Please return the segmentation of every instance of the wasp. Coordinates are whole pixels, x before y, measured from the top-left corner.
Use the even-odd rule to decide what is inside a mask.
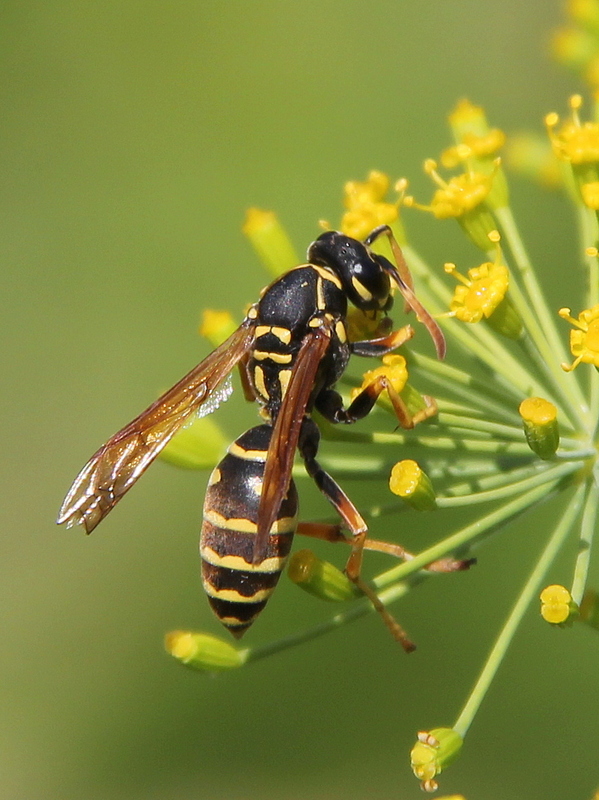
[[[369,598],[406,651],[414,646],[369,586],[360,577],[363,549],[369,547],[367,524],[347,495],[317,461],[320,433],[311,413],[316,411],[331,423],[353,423],[369,414],[381,392],[387,390],[401,426],[408,428],[437,411],[433,399],[425,397],[425,408],[413,417],[386,378],[380,377],[360,391],[346,408],[334,387],[346,369],[350,356],[380,357],[396,349],[415,334],[410,324],[389,333],[387,313],[393,305],[392,286],[400,290],[407,305],[430,332],[440,358],[444,357],[445,341],[437,324],[415,296],[411,277],[400,248],[388,226],[379,226],[363,242],[336,231],[324,231],[308,248],[307,263],[288,271],[265,288],[236,331],[181,380],[97,450],[77,476],[60,509],[57,523],[80,524],[90,534],[150,465],[170,439],[198,413],[209,413],[221,401],[229,374],[238,366],[245,396],[259,405],[263,423],[242,434],[231,446],[210,477],[204,506],[201,545],[203,583],[211,606],[222,623],[237,637],[242,635],[263,608],[282,571],[296,531],[332,541],[345,541],[352,546],[345,573]],[[342,525],[298,524],[298,501],[291,470],[297,449],[308,473],[338,513],[350,537],[342,533]],[[351,342],[347,334],[348,303],[381,322],[377,338]],[[396,264],[372,250],[372,244],[381,234],[388,237]]]

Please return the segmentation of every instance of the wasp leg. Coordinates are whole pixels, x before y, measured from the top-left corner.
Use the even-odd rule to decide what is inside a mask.
[[[355,342],[351,344],[351,352],[356,355],[367,357],[381,357],[392,352],[413,337],[415,332],[411,325],[407,325],[397,330],[392,332],[386,336],[379,338]]]
[[[308,473],[313,479],[318,487],[336,509],[349,529],[353,537],[349,542],[352,549],[345,568],[345,572],[349,578],[371,602],[376,611],[380,614],[393,636],[402,646],[406,652],[411,652],[415,647],[395,618],[388,612],[376,593],[361,577],[362,555],[368,530],[366,523],[348,497],[334,480],[320,465],[316,460],[320,436],[318,428],[310,418],[305,418],[300,435],[298,446]]]
[[[351,541],[343,532],[341,525],[321,522],[299,522],[296,532],[301,535],[332,543],[343,543],[351,545]],[[381,552],[405,561],[411,561],[415,556],[401,545],[375,539],[365,538],[362,549],[370,551]],[[450,557],[444,557],[424,566],[423,570],[438,573],[447,573],[466,570],[476,563],[476,559],[457,559]]]
[[[404,401],[385,376],[380,376],[362,390],[345,410],[341,396],[335,390],[324,390],[318,396],[315,403],[317,409],[329,422],[351,424],[369,414],[381,393],[386,390],[390,399],[400,426],[405,429],[411,429],[417,424],[437,414],[437,405],[434,399],[427,395],[423,395],[425,407],[413,415],[409,411]]]

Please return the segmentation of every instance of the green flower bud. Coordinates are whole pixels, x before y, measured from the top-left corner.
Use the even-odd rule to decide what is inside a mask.
[[[389,483],[390,489],[393,493],[401,497],[412,507],[420,511],[430,510],[436,507],[436,495],[430,479],[415,461],[407,459],[395,464],[392,470]]]
[[[450,728],[439,728],[426,732],[418,732],[418,740],[411,752],[411,765],[415,775],[421,782],[422,790],[429,792],[436,791],[438,785],[434,778],[439,774],[458,757],[463,743],[462,737],[454,730]]]
[[[305,549],[292,554],[288,567],[288,574],[290,579],[307,592],[321,599],[332,602],[346,601],[360,596],[361,592],[347,577],[344,573],[331,563],[321,560],[309,550]]]
[[[579,612],[578,606],[573,600],[569,591],[563,585],[549,585],[543,589],[540,595],[541,605],[541,615],[545,621],[557,626],[562,627],[572,624],[573,619],[577,617]]]
[[[262,263],[273,276],[277,277],[293,268],[299,263],[299,259],[288,235],[274,212],[261,210],[256,208],[249,208],[246,214],[246,219],[243,226],[243,232],[250,241]]]
[[[239,651],[232,645],[212,635],[188,631],[172,631],[165,635],[165,649],[174,657],[188,667],[202,671],[215,672],[234,668],[242,666],[245,661],[245,651]]]
[[[526,399],[519,405],[519,412],[523,421],[525,435],[528,445],[541,459],[551,459],[559,447],[559,428],[557,420],[557,409],[553,404],[543,398],[532,397]]]

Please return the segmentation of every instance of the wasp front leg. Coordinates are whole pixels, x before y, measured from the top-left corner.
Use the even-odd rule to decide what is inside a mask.
[[[351,424],[367,416],[374,406],[381,393],[386,390],[391,402],[400,426],[405,429],[411,429],[417,424],[437,414],[437,405],[435,399],[427,395],[422,396],[425,404],[424,408],[412,415],[405,403],[388,378],[384,376],[379,376],[361,390],[347,408],[343,408],[343,401],[340,395],[334,390],[326,390],[320,393],[315,404],[318,410],[329,422]]]
[[[410,652],[416,648],[401,626],[387,610],[376,593],[361,577],[362,557],[368,531],[367,524],[349,498],[341,488],[316,460],[320,438],[318,427],[310,418],[306,417],[303,423],[298,444],[298,448],[303,458],[307,472],[313,479],[320,490],[337,510],[352,535],[349,541],[351,552],[345,567],[345,571],[348,577],[370,601],[375,609],[382,617],[393,636],[402,646],[406,652]]]

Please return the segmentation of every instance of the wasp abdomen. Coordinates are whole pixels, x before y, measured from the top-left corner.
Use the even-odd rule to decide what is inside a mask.
[[[264,607],[277,583],[288,556],[297,524],[297,494],[293,480],[270,532],[268,547],[264,558],[259,564],[253,564],[254,539],[257,533],[259,504],[267,453],[273,429],[270,425],[261,425],[247,431],[230,446],[227,454],[212,473],[205,499],[200,547],[203,583],[211,606],[222,623],[237,637],[241,637]]]

